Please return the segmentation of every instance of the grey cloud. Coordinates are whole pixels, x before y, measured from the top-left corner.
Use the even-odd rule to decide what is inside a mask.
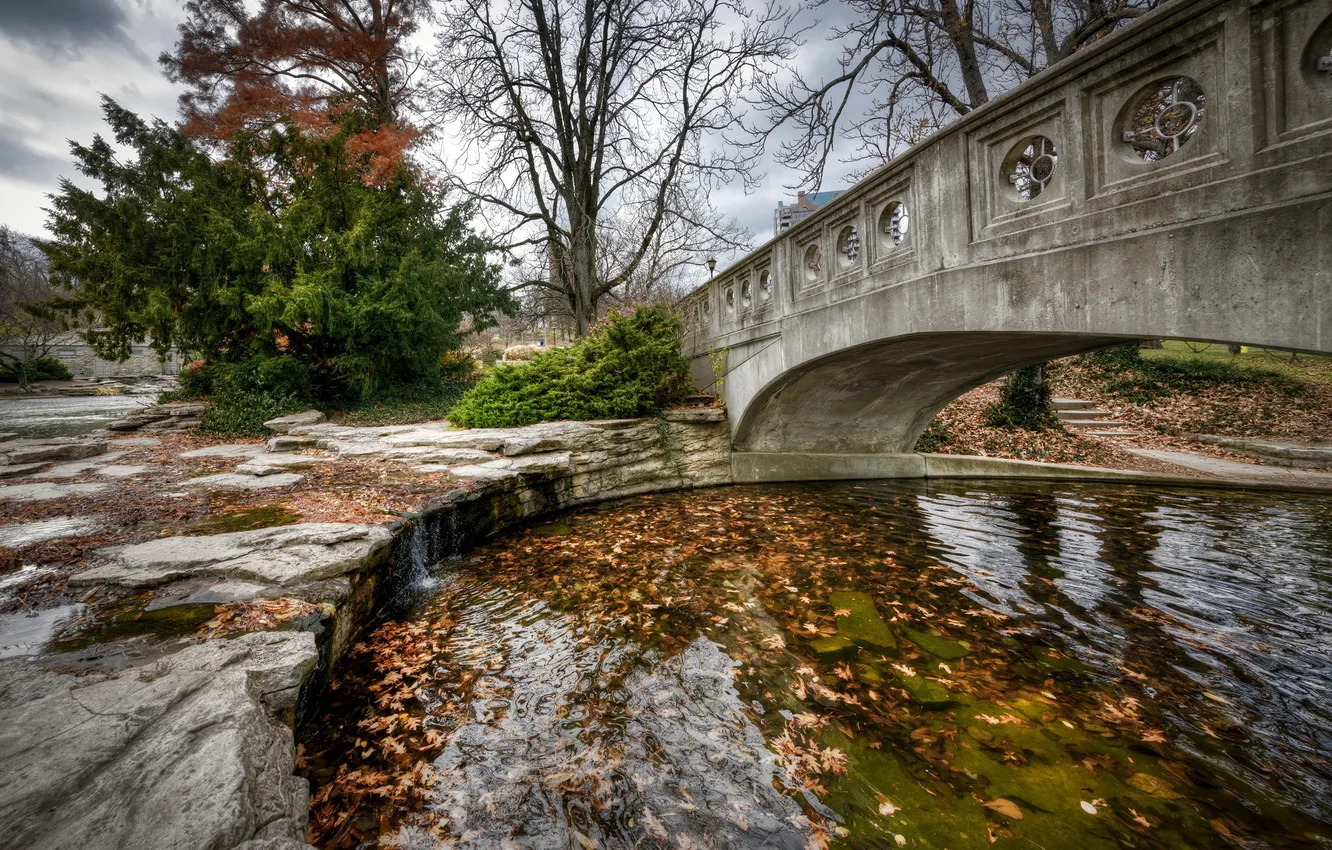
[[[0,34],[15,40],[66,51],[97,42],[124,40],[125,34],[122,28],[127,22],[125,11],[116,0],[0,0]]]
[[[0,178],[47,187],[54,192],[60,172],[73,172],[73,166],[65,159],[32,149],[21,136],[10,127],[0,125]]]

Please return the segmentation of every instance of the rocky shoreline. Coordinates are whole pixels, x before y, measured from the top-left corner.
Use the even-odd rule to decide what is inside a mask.
[[[315,699],[324,675],[397,592],[435,562],[513,524],[566,507],[633,494],[728,483],[731,476],[728,428],[717,413],[679,415],[700,421],[633,420],[544,424],[515,429],[451,430],[446,423],[358,428],[327,424],[316,413],[277,420],[268,445],[245,443],[197,448],[235,468],[179,482],[191,491],[298,490],[307,469],[348,460],[393,465],[396,475],[439,477],[436,492],[419,510],[383,523],[306,522],[206,535],[173,535],[100,549],[64,581],[66,606],[82,605],[91,622],[120,615],[98,611],[98,599],[139,606],[131,618],[162,623],[161,630],[136,633],[133,652],[119,652],[116,641],[94,641],[76,650],[0,660],[0,761],[9,780],[0,791],[0,813],[7,825],[0,848],[187,847],[262,850],[303,847],[309,790],[294,772],[293,732],[302,704]],[[11,441],[0,446],[12,466],[32,464],[0,487],[0,505],[83,494],[51,488],[95,488],[93,494],[114,488],[117,441],[93,437],[60,441]],[[278,622],[276,629],[237,635],[200,633],[197,617],[226,606],[242,615],[288,611],[257,623]],[[110,481],[52,483],[52,463]],[[23,592],[9,575],[5,593]]]

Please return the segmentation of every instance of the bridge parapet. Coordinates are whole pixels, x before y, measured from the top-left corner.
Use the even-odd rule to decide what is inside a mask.
[[[961,119],[882,167],[814,214],[737,262],[682,300],[688,353],[694,357],[792,330],[788,319],[865,297],[868,292],[912,284],[946,286],[946,273],[1108,242],[1329,194],[1332,184],[1332,0],[1175,0]],[[1289,347],[1324,351],[1327,327],[1287,333]],[[1057,297],[1059,281],[1033,282],[1027,296],[1034,304]],[[1100,326],[1096,331],[1132,338],[1160,330],[1134,326],[1126,314],[1122,327]],[[898,330],[934,332],[924,311]],[[1248,343],[1281,345],[1265,328],[1257,328]],[[1209,339],[1206,321],[1190,329]],[[1226,338],[1220,327],[1209,338]]]

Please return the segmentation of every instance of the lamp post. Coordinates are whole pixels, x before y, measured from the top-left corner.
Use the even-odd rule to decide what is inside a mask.
[[[709,276],[710,280],[713,278],[715,269],[717,262],[715,258],[709,258],[706,262],[707,267],[709,271]]]

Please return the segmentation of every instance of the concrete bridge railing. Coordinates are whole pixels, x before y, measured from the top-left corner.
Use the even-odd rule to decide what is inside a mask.
[[[698,384],[711,385],[719,363],[737,450],[758,452],[905,452],[939,409],[962,392],[1025,364],[1140,338],[1191,338],[1332,354],[1332,0],[1175,0],[953,124],[870,175],[815,214],[725,270],[681,301]]]

